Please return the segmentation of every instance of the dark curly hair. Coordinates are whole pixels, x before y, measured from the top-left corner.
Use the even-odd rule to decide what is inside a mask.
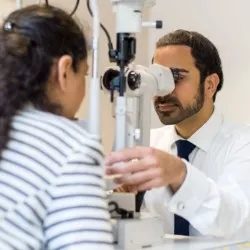
[[[8,136],[13,116],[27,104],[30,103],[42,110],[54,113],[60,113],[60,106],[50,101],[47,96],[47,84],[50,78],[53,64],[56,59],[64,55],[71,55],[73,62],[73,67],[74,71],[78,70],[79,61],[87,59],[88,49],[86,38],[80,26],[72,19],[70,15],[58,8],[45,5],[34,5],[14,11],[10,14],[4,22],[0,32],[0,153],[5,148],[8,140]]]
[[[213,43],[208,39],[199,33],[198,32],[190,31],[179,29],[164,36],[160,38],[156,44],[156,48],[164,47],[170,45],[185,45],[191,48],[191,52],[193,57],[195,61],[196,66],[200,72],[201,83],[203,83],[206,77],[212,73],[216,73],[220,80],[219,84],[218,84],[216,92],[213,97],[213,101],[217,100],[216,99],[217,92],[221,90],[223,85],[223,76],[222,65],[220,57],[217,49]]]

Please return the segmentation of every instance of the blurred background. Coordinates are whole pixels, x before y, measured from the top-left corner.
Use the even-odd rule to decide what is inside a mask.
[[[164,25],[162,30],[148,29],[144,29],[137,36],[137,54],[135,63],[147,66],[151,63],[151,59],[155,48],[155,43],[159,37],[167,33],[176,29],[184,29],[193,30],[201,33],[207,37],[215,44],[219,51],[222,60],[225,78],[223,90],[218,94],[216,105],[229,119],[236,121],[240,123],[250,124],[250,112],[247,110],[250,105],[250,17],[249,13],[250,7],[250,0],[185,0],[187,1],[179,0],[172,1],[166,0],[156,0],[155,7],[144,11],[143,16],[143,20],[162,20]],[[102,120],[102,135],[105,153],[111,152],[114,137],[114,120],[112,117],[112,106],[110,102],[110,97],[107,93],[101,92]],[[115,14],[112,9],[111,4],[111,0],[99,0],[100,7],[101,21],[108,30],[115,46]],[[86,6],[86,0],[81,0],[80,4],[75,16],[84,26],[88,31],[91,37],[91,30],[92,20]],[[101,30],[100,49],[100,75],[109,67],[112,66],[108,59],[107,40],[105,35]],[[0,0],[0,16],[1,20],[16,8],[16,0]],[[50,4],[60,7],[70,12],[72,11],[75,5],[75,0],[49,0]],[[88,108],[88,97],[87,95],[78,113],[79,119],[86,119]],[[152,127],[158,127],[161,125],[152,107]],[[33,0],[23,0],[24,6],[36,3],[39,1]]]

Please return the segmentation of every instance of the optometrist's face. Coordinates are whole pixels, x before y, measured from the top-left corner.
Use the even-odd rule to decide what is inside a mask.
[[[155,109],[158,115],[161,122],[165,125],[177,124],[194,115],[200,111],[204,104],[204,83],[200,83],[200,73],[195,64],[194,59],[191,53],[191,48],[187,46],[179,45],[169,45],[164,47],[156,49],[154,56],[154,63],[162,65],[169,68],[175,68],[179,70],[180,74],[180,79],[176,82],[176,86],[174,90],[171,94],[162,97],[160,96],[154,96],[154,103]]]

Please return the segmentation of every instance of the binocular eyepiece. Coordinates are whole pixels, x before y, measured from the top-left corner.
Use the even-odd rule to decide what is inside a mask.
[[[119,70],[113,69],[108,69],[104,74],[102,78],[102,84],[107,90],[111,91],[119,88],[119,77],[120,73]],[[126,80],[128,85],[131,90],[135,90],[140,87],[141,82],[141,78],[140,74],[132,70],[128,70],[126,73]]]
[[[120,75],[120,71],[119,70],[110,68],[104,74],[102,78],[102,86],[107,90],[111,91],[118,90],[120,86],[120,82],[119,79]],[[129,69],[128,68],[126,72],[125,70],[126,79],[126,83],[130,89],[131,90],[133,91],[139,88],[140,88],[142,77],[139,73],[133,70]],[[183,70],[176,68],[169,68],[169,69],[172,74],[173,79],[175,84],[176,84],[183,79],[183,75],[180,73],[187,72]]]

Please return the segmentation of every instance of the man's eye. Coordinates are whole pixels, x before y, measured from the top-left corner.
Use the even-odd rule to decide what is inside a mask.
[[[177,83],[184,79],[186,77],[184,76],[179,74],[175,76],[174,79],[175,83]]]
[[[187,73],[188,73],[188,70],[184,69],[176,68],[170,68],[172,72],[175,83],[175,84],[179,82],[185,78]]]

